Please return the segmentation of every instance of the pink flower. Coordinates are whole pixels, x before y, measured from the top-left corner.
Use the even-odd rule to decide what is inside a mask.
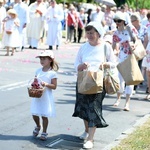
[[[116,43],[120,41],[120,39],[117,35],[113,35],[113,42],[117,42]]]
[[[122,44],[122,45],[125,49],[129,49],[129,43],[130,42],[126,41],[120,44]]]

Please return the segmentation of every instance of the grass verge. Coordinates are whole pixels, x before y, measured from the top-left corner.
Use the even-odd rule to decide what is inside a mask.
[[[134,132],[127,137],[128,138],[123,139],[119,145],[111,149],[112,150],[150,150],[150,119],[149,117],[148,121],[145,122],[142,126],[138,127],[137,128]]]

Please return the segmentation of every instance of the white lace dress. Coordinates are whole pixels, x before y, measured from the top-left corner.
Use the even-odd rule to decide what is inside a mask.
[[[15,47],[19,47],[21,42],[20,40],[18,28],[15,24],[14,22],[20,22],[18,18],[12,19],[12,18],[8,20],[5,24],[4,34],[2,40],[2,42],[4,46]],[[11,34],[7,34],[6,31],[12,31],[12,32]]]
[[[31,111],[32,115],[48,117],[55,117],[55,112],[54,99],[52,89],[46,87],[46,88],[41,98],[32,98],[31,107]],[[48,72],[44,72],[43,73],[42,68],[41,68],[37,70],[36,73],[37,78],[40,78],[41,80],[50,84],[52,79],[57,78],[57,73],[55,71],[51,70],[47,71]]]

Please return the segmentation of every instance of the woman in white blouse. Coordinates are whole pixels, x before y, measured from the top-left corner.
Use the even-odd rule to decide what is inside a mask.
[[[104,30],[102,26],[96,22],[90,22],[85,28],[86,36],[88,40],[88,41],[81,46],[76,57],[75,63],[75,67],[76,71],[82,71],[88,68],[88,70],[93,71],[98,71],[101,67],[102,63],[104,67],[114,67],[115,57],[112,48],[109,43],[105,43],[102,39],[104,33],[103,32]],[[73,115],[73,117],[78,117],[84,120],[85,132],[78,138],[83,139],[87,141],[83,144],[83,148],[88,149],[93,147],[93,139],[96,128],[100,128],[107,127],[108,125],[105,121],[102,114],[102,103],[106,93],[103,89],[102,93],[92,94],[81,94],[77,92],[76,95],[77,99],[76,100],[75,109]],[[105,46],[106,48],[106,57],[105,54]],[[106,63],[105,61],[105,56],[107,61]]]
[[[131,50],[130,49],[130,42],[133,42],[132,39],[134,36],[134,42],[135,42],[137,38],[136,38],[138,33],[134,26],[129,24],[127,26],[126,21],[126,19],[123,13],[121,12],[117,12],[114,17],[114,22],[116,23],[117,29],[114,33],[113,36],[113,49],[116,50],[118,58],[118,62],[120,63],[124,61],[128,56],[132,54]],[[123,92],[125,92],[126,98],[126,100],[125,105],[123,110],[125,111],[129,111],[130,98],[132,94],[134,85],[131,85],[125,86],[125,82],[123,78],[119,72],[120,85],[120,89],[117,93],[117,99],[114,105],[114,106],[118,106],[120,103]],[[131,38],[130,34],[131,32],[132,36]]]

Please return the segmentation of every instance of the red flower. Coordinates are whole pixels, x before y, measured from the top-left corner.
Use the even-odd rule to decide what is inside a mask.
[[[124,41],[126,42],[121,43],[124,48],[125,49],[129,49],[129,42],[128,41]]]
[[[116,43],[120,41],[120,39],[117,35],[113,35],[113,42],[115,42]]]

